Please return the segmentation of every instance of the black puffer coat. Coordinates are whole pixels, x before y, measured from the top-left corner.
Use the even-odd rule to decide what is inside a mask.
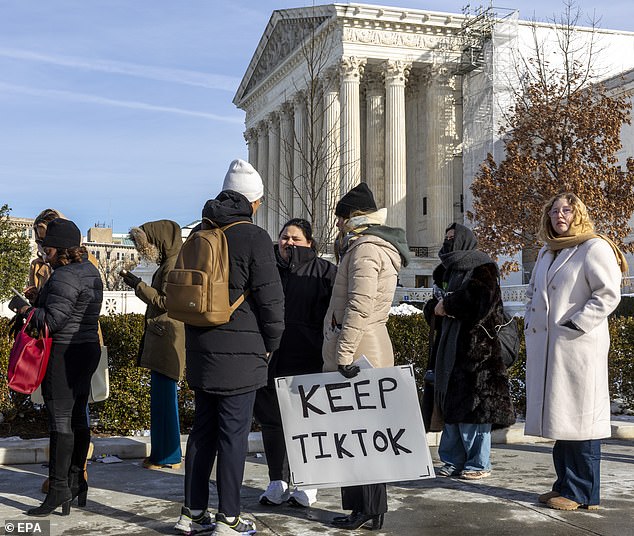
[[[509,426],[515,422],[515,416],[510,396],[507,372],[501,358],[499,341],[490,339],[478,324],[486,318],[483,324],[490,334],[494,332],[494,326],[503,323],[497,266],[493,262],[476,267],[460,288],[449,294],[443,300],[446,313],[461,322],[457,343],[455,360],[451,373],[446,394],[441,409],[446,423],[490,423],[496,428]],[[437,366],[442,359],[438,354],[438,343],[444,323],[436,319],[436,328],[433,360]],[[444,280],[445,267],[441,265],[434,270],[434,282],[441,288]],[[435,297],[425,305],[425,314],[429,322],[437,301]],[[487,316],[493,307],[495,312]]]
[[[267,384],[267,362],[266,353],[275,351],[279,346],[284,326],[284,297],[270,237],[262,228],[250,223],[233,226],[226,231],[230,262],[230,301],[235,302],[246,290],[250,291],[247,297],[234,313],[228,323],[214,327],[197,327],[186,324],[186,376],[190,387],[215,394],[228,395],[241,394],[255,390]],[[208,201],[203,210],[203,216],[222,226],[238,221],[251,222],[251,203],[242,195],[232,191],[223,191],[215,199]]]
[[[275,252],[285,297],[285,328],[279,348],[273,355],[269,367],[269,385],[273,385],[273,378],[282,376],[317,373],[322,372],[323,321],[329,304],[336,273],[335,265],[318,257],[316,252],[308,247],[296,247],[289,249],[290,257],[288,262],[282,258],[276,244]]]
[[[98,271],[86,258],[80,263],[73,263],[55,268],[50,277],[38,294],[33,317],[36,326],[40,328],[46,323],[55,343],[62,344],[79,344],[99,341],[98,328],[98,322],[103,296],[103,284]]]

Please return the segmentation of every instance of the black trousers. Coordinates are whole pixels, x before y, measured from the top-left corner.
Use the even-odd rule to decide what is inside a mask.
[[[71,433],[75,430],[81,429],[85,430],[89,428],[87,412],[87,405],[90,388],[91,378],[98,365],[101,353],[99,342],[76,344],[56,344],[54,341],[45,377],[42,384],[42,392],[49,415],[49,428],[50,432]]]
[[[342,498],[342,508],[345,510],[351,510],[354,512],[358,512],[369,515],[377,515],[387,513],[387,495],[386,484],[380,483],[374,484],[358,486],[343,487],[341,490]]]
[[[248,437],[251,427],[253,409],[256,392],[254,391],[238,395],[225,396],[208,393],[200,390],[195,390],[195,409],[193,426],[188,439],[185,462],[185,506],[194,510],[207,509],[209,499],[209,481],[214,463],[217,455],[216,482],[219,500],[217,511],[231,517],[240,515],[240,493],[244,471],[245,461],[248,450]]]
[[[288,483],[290,475],[287,455],[283,431],[281,415],[276,391],[274,387],[265,386],[257,390],[254,408],[254,416],[261,428],[264,447],[269,474],[269,481],[282,480]]]

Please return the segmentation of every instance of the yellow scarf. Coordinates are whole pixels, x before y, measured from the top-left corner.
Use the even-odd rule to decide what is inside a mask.
[[[576,246],[590,239],[596,238],[600,238],[606,241],[610,246],[614,253],[622,274],[626,275],[629,269],[628,264],[624,255],[617,245],[606,235],[595,233],[590,223],[573,221],[566,233],[559,235],[554,235],[549,225],[547,230],[545,239],[546,245],[550,250],[555,251]]]

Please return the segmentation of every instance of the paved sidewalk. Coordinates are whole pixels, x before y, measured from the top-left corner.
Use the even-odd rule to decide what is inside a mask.
[[[634,532],[634,440],[610,439],[603,443],[602,482],[602,508],[597,511],[558,512],[536,504],[537,495],[549,490],[554,477],[551,456],[552,443],[508,443],[495,445],[492,452],[493,472],[491,477],[475,483],[447,478],[392,484],[388,485],[389,509],[383,530],[372,533],[379,535],[513,535],[567,536],[586,535],[625,536]],[[182,500],[183,469],[151,471],[141,468],[141,458],[113,464],[91,463],[90,468],[88,505],[85,509],[73,508],[69,517],[50,515],[53,536],[173,534],[173,525],[178,517]],[[260,535],[339,535],[355,533],[337,530],[329,526],[330,519],[341,512],[339,489],[320,490],[315,508],[300,509],[287,506],[265,507],[258,504],[258,497],[267,484],[266,466],[262,455],[250,454],[247,461],[243,492],[243,514],[255,521]],[[40,463],[0,466],[0,520],[29,520],[22,513],[26,508],[39,504],[43,498],[38,489],[48,470]],[[218,503],[212,476],[210,507]],[[437,463],[436,448],[431,449]],[[356,533],[370,534],[362,530]]]

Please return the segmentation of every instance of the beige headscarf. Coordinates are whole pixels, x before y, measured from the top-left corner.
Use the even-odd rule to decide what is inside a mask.
[[[622,274],[626,275],[629,269],[627,261],[623,253],[614,241],[606,235],[596,233],[592,222],[582,201],[574,194],[565,193],[557,196],[553,198],[545,205],[542,217],[542,225],[540,236],[550,250],[555,251],[576,246],[590,239],[596,238],[600,238],[606,241],[610,246],[614,253]],[[555,201],[563,198],[567,199],[573,208],[574,217],[568,229],[565,233],[558,235],[554,232],[548,213]]]

